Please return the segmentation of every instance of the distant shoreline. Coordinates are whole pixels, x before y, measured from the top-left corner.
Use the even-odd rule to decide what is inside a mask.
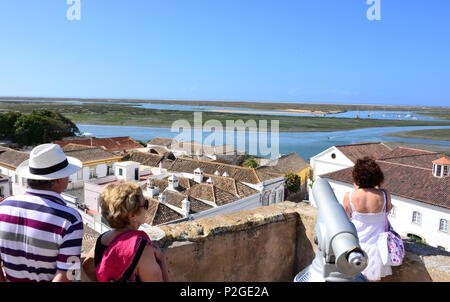
[[[23,102],[14,101],[10,102],[0,102],[0,112],[17,111],[24,113],[30,113],[35,110],[40,110],[44,109],[58,112],[70,119],[77,124],[96,125],[106,125],[165,128],[171,128],[175,121],[185,120],[194,126],[194,111],[187,111],[164,109],[154,109],[129,106],[129,103],[123,104],[106,104],[99,102],[76,104],[53,101],[45,102]],[[367,119],[324,117],[281,115],[272,115],[266,111],[262,114],[242,108],[250,108],[244,107],[233,109],[223,109],[222,113],[211,110],[202,111],[202,121],[215,120],[220,122],[225,129],[228,120],[236,121],[240,120],[244,122],[251,121],[267,121],[267,128],[271,128],[271,121],[279,121],[279,132],[321,132],[369,128],[405,126],[450,126],[450,120],[444,121],[430,121]],[[292,112],[311,112],[320,116],[320,112],[326,113],[330,110],[343,109],[336,106],[332,107],[319,106],[312,108],[280,108],[280,104],[274,104],[278,107],[274,111],[287,113]],[[225,105],[221,103],[219,107]]]
[[[352,110],[376,110],[395,111],[399,110],[406,111],[423,111],[429,110],[433,112],[440,112],[442,108],[450,112],[450,106],[421,106],[399,105],[385,105],[363,104],[337,104],[331,103],[291,102],[261,101],[216,100],[190,100],[168,99],[144,99],[122,98],[92,98],[82,97],[74,98],[64,97],[60,98],[56,97],[22,97],[18,96],[12,97],[0,96],[0,100],[9,100],[13,101],[28,100],[33,101],[40,100],[52,102],[63,101],[75,101],[110,102],[139,103],[169,104],[212,106],[223,106],[225,102],[228,107],[234,107],[239,108],[246,104],[246,108],[264,109],[269,108],[276,108],[279,110],[287,110],[294,109],[307,110],[318,107],[323,108],[327,108],[327,110],[347,111]],[[291,107],[284,109],[279,108],[283,106]]]

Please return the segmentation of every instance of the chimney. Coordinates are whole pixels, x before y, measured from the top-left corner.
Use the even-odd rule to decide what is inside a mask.
[[[153,197],[159,194],[159,188],[154,186],[153,181],[151,178],[148,178],[147,181],[147,194],[152,197]]]
[[[190,202],[186,196],[182,201],[182,210],[184,217],[188,217],[190,212]]]
[[[198,182],[196,183],[201,183],[203,180],[203,171],[199,168],[198,168],[194,170],[194,181]]]
[[[158,198],[158,201],[162,204],[166,204],[166,198],[164,194],[165,193],[161,193]]]
[[[176,175],[171,175],[168,179],[168,189],[172,190],[176,190],[178,187],[179,181]]]

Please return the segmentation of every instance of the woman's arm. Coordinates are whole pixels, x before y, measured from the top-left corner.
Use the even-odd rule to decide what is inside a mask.
[[[156,255],[155,249],[151,246],[147,245],[144,250],[137,265],[136,272],[142,282],[159,282],[168,281],[164,279],[167,278],[167,271],[163,273],[164,268],[161,267],[157,260]],[[165,267],[165,260],[164,265]],[[160,257],[160,255],[157,256]],[[166,275],[166,277],[163,276]]]
[[[351,219],[351,215],[352,211],[350,206],[349,193],[347,192],[344,197],[343,204],[344,209],[346,212],[349,219]]]
[[[154,246],[154,251],[156,260],[160,267],[162,274],[164,283],[169,281],[168,276],[168,271],[166,259],[165,255],[162,252],[157,246]]]
[[[142,282],[162,282],[163,280],[161,269],[156,260],[154,251],[153,246],[147,245],[144,250],[137,264],[136,273],[139,277]]]
[[[96,271],[94,260],[95,252],[95,244],[94,246],[90,251],[83,262],[82,267],[82,268],[89,280],[89,281],[93,282],[97,282]]]

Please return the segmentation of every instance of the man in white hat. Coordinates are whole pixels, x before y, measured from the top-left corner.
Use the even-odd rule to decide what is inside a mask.
[[[67,206],[60,194],[67,188],[69,176],[75,173],[82,167],[82,163],[77,159],[66,156],[60,146],[55,144],[44,144],[36,147],[31,151],[29,160],[25,161],[16,169],[16,173],[27,179],[29,187],[23,195],[12,196],[7,198],[0,203],[0,261],[3,265],[6,277],[0,270],[0,280],[17,281],[70,281],[79,280],[80,270],[80,259],[83,230],[82,218],[76,210]]]

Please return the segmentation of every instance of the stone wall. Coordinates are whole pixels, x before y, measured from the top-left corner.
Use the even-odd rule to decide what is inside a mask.
[[[291,282],[296,274],[311,263],[314,257],[315,245],[313,241],[315,234],[314,230],[318,209],[302,203],[284,202],[269,206],[190,221],[149,229],[148,233],[154,242],[160,246],[167,257],[170,280],[183,282],[212,281],[233,282],[238,281],[247,282],[260,281],[275,282],[282,281]],[[404,281],[450,281],[450,253],[413,243],[406,242],[407,255],[402,266],[393,268],[393,275],[382,280],[391,282]],[[85,246],[82,251],[90,249]]]

